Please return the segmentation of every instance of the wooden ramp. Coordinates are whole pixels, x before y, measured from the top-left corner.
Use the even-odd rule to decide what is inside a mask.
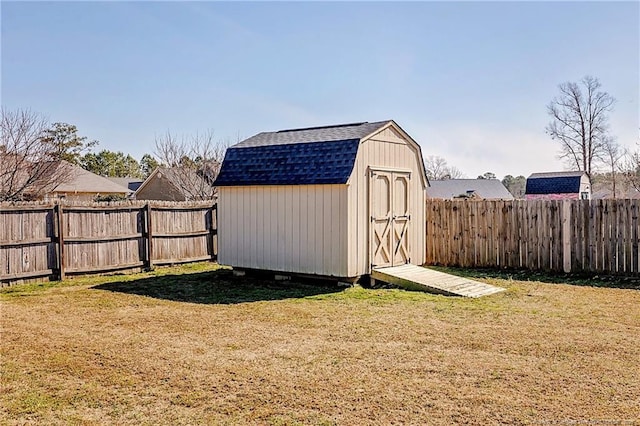
[[[400,266],[380,268],[374,268],[371,274],[371,279],[381,281],[396,285],[403,288],[447,295],[463,296],[475,298],[504,291],[505,289],[465,278],[444,273],[410,264],[406,264]]]

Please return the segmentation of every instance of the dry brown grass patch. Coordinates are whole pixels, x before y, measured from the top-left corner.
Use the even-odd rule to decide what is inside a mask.
[[[213,264],[137,276],[100,278],[49,286],[16,288],[0,294],[2,320],[0,422],[8,424],[247,424],[287,425],[306,424],[521,424],[610,421],[640,425],[640,290],[585,287],[485,278],[489,282],[509,288],[507,292],[476,301],[395,290],[339,289],[316,285],[233,278],[228,271],[215,271]]]

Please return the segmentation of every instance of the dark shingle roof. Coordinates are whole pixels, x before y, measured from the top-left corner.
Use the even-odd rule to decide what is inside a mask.
[[[546,178],[567,177],[581,177],[587,174],[583,171],[561,171],[559,172],[544,172],[532,173],[528,178]]]
[[[337,184],[346,183],[353,169],[360,140],[386,125],[389,121],[372,123],[359,123],[261,133],[233,146],[228,149],[219,174],[214,184],[216,186],[280,185]]]
[[[352,171],[359,144],[359,138],[348,140],[266,146],[262,146],[228,150],[219,175],[214,184],[218,186],[257,185],[272,185],[337,184],[346,183]]]
[[[273,132],[263,132],[249,138],[233,146],[232,148],[243,148],[260,146],[275,145],[308,143],[360,139],[374,132],[388,123],[390,120],[371,123],[365,122],[318,127],[299,129],[284,130]]]
[[[525,194],[551,194],[574,193],[578,193],[580,190],[580,186],[581,178],[586,174],[583,172],[554,172],[550,173],[533,173],[527,180]]]
[[[485,199],[497,199],[510,200],[514,198],[513,196],[499,180],[495,179],[452,179],[448,180],[431,180],[430,185],[427,189],[427,195],[429,198],[446,199],[451,199],[463,195],[467,195],[470,190],[480,198]]]

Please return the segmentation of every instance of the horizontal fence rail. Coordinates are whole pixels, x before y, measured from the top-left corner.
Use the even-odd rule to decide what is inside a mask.
[[[51,204],[0,204],[0,283],[4,284],[22,280],[41,279],[64,279],[67,274],[85,274],[147,268],[158,265],[217,259],[216,205],[211,203],[152,203],[130,202],[126,203],[93,203],[81,205]]]
[[[638,275],[640,268],[640,259],[638,253],[638,216],[640,200],[618,199],[614,200],[516,200],[512,201],[466,200],[427,200],[426,206],[427,252],[426,264],[436,265],[474,267],[523,268],[563,272],[587,272]]]
[[[533,200],[496,201],[478,200],[426,200],[426,264],[467,267],[524,268],[538,270],[638,275],[640,270],[638,214],[640,210],[640,200]],[[129,203],[93,203],[82,205],[52,204],[0,204],[0,284],[36,279],[62,279],[67,274],[85,274],[147,268],[159,265],[217,259],[216,205],[211,203]]]

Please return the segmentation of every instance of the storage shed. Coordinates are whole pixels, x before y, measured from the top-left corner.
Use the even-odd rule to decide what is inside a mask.
[[[367,122],[260,133],[229,148],[215,184],[218,188],[218,226],[219,262],[241,269],[255,269],[347,278],[370,274],[372,267],[394,266],[409,263],[420,265],[425,261],[425,191],[427,184],[420,147],[394,120],[371,123]]]
[[[525,198],[529,200],[536,199],[553,199],[557,200],[568,199],[591,199],[591,185],[589,177],[587,173],[582,171],[569,171],[567,172],[556,172],[534,173],[527,178],[526,187]]]

